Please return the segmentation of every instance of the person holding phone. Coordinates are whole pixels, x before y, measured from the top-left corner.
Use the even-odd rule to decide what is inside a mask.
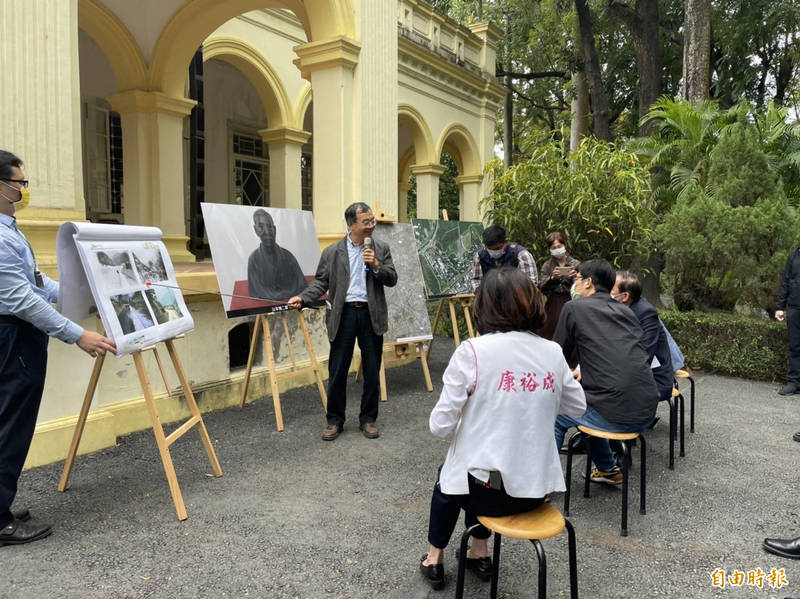
[[[580,262],[569,255],[565,234],[559,231],[549,233],[546,240],[551,256],[542,266],[541,277],[539,284],[540,288],[547,299],[545,307],[546,321],[539,335],[547,339],[552,339],[562,309],[565,303],[570,300],[570,289],[576,275]]]
[[[428,533],[429,549],[419,565],[423,579],[438,591],[444,584],[443,553],[455,528],[461,508],[465,510],[466,527],[477,524],[477,515],[502,516],[529,511],[539,506],[550,493],[565,490],[564,478],[553,433],[557,415],[564,413],[579,418],[586,410],[585,395],[563,356],[559,345],[535,335],[544,318],[540,292],[525,273],[514,267],[502,267],[488,272],[477,291],[473,308],[475,325],[481,336],[463,341],[454,353],[443,376],[444,388],[429,420],[430,431],[439,438],[454,435],[432,493]],[[481,527],[473,533],[473,543],[466,556],[466,567],[484,581],[490,580],[492,569],[487,543],[491,531]]]

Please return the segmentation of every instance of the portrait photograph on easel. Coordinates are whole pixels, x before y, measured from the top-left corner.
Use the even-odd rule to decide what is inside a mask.
[[[303,290],[314,276],[320,253],[312,213],[307,211],[226,204],[204,203],[201,206],[224,308],[228,318],[287,310],[286,301]]]

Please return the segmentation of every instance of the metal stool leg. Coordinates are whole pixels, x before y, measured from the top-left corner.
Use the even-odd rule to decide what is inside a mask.
[[[622,483],[622,511],[621,536],[627,536],[628,495],[628,476],[630,460],[630,454],[627,441],[623,441],[622,444],[623,455],[622,464],[622,474],[623,478]]]
[[[587,442],[587,452],[585,470],[585,474],[584,497],[590,497],[590,481],[591,467],[592,461],[591,454],[592,444],[593,440],[591,436],[586,436]]]
[[[669,469],[674,471],[674,447],[675,431],[677,427],[677,421],[676,423],[677,415],[675,399],[670,397],[668,401],[670,410],[669,433]]]
[[[680,408],[680,451],[679,456],[684,457],[685,455],[685,403],[684,398],[682,394],[677,397]]]
[[[501,535],[495,531],[494,539],[493,554],[493,569],[491,581],[490,597],[493,599],[497,598],[499,574],[500,553],[501,543]]]
[[[574,528],[569,521],[565,519],[565,525],[567,529],[568,535],[569,560],[570,580],[570,595],[571,599],[578,599],[577,563],[576,550],[576,540]]]
[[[462,535],[459,555],[457,575],[457,581],[455,597],[457,599],[462,599],[463,597],[465,572],[466,568],[466,555],[468,548],[469,538],[473,532],[481,524],[475,524],[466,530]]]
[[[644,437],[640,434],[639,438],[640,442],[640,514],[646,514],[646,442]]]
[[[578,442],[578,441],[583,435],[580,433],[576,433],[569,439],[568,446],[566,464],[566,488],[564,500],[564,513],[568,516],[569,512],[571,485],[572,460],[574,447]]]
[[[538,599],[546,599],[547,571],[545,553],[540,541],[535,539],[530,539],[536,550],[539,562],[538,585]],[[497,599],[494,595],[491,599]]]
[[[692,377],[689,377],[688,379],[690,383],[690,433],[695,433],[695,383]]]

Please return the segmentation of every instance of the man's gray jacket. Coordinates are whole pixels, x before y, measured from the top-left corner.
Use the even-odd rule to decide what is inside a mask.
[[[350,281],[350,270],[346,236],[338,242],[326,248],[322,253],[314,279],[299,296],[305,303],[313,302],[328,292],[331,307],[326,318],[329,341],[333,342],[337,333]],[[366,274],[366,285],[370,318],[375,335],[383,335],[388,329],[388,312],[383,286],[393,287],[397,281],[397,274],[394,267],[389,246],[385,243],[373,238],[373,250],[380,266],[376,273],[369,269]]]

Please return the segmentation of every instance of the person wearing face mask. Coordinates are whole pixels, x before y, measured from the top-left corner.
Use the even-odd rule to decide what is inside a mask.
[[[628,271],[618,271],[616,275],[616,281],[611,293],[611,297],[624,304],[632,310],[638,319],[643,332],[642,343],[650,361],[654,377],[661,401],[668,401],[671,396],[673,385],[674,371],[666,329],[661,322],[655,307],[643,297],[641,284],[637,275]]]
[[[473,290],[477,291],[485,274],[492,269],[507,266],[517,268],[529,277],[533,284],[537,285],[538,273],[536,263],[532,255],[521,245],[508,241],[506,229],[498,225],[493,225],[486,228],[483,233],[483,239],[484,247],[475,254],[473,261],[473,277],[472,282]]]
[[[567,430],[580,424],[605,431],[618,432],[635,432],[647,430],[654,419],[659,399],[659,394],[651,368],[651,361],[642,344],[642,329],[636,316],[631,309],[611,297],[610,291],[615,285],[615,270],[605,260],[590,260],[579,265],[573,290],[579,299],[567,303],[562,310],[553,340],[560,345],[566,359],[577,349],[579,368],[575,373],[584,388],[588,406],[584,415],[577,418],[561,414],[556,419],[555,434],[557,446],[561,447]],[[591,457],[596,467],[590,476],[591,481],[617,485],[622,484],[622,473],[616,464],[608,440],[594,438],[591,443]]]
[[[330,309],[327,315],[327,329],[330,342],[327,423],[321,436],[324,441],[333,441],[342,432],[345,420],[347,377],[357,339],[361,352],[364,380],[359,418],[360,428],[364,436],[370,439],[380,437],[377,421],[379,405],[379,374],[382,355],[383,335],[388,329],[388,312],[384,288],[396,285],[397,277],[389,246],[381,241],[371,238],[377,223],[372,211],[363,201],[349,205],[344,214],[349,233],[338,242],[327,247],[322,253],[314,279],[301,293],[289,299],[287,304],[294,309],[300,309],[305,305],[318,299],[327,291],[329,295]]]
[[[546,315],[546,322],[538,334],[544,338],[552,339],[562,309],[565,303],[570,300],[570,287],[575,278],[580,261],[569,255],[565,235],[559,231],[549,233],[546,240],[551,257],[543,264],[539,286],[546,299],[545,309]]]
[[[18,480],[32,440],[45,382],[48,338],[52,336],[68,343],[74,343],[93,357],[117,350],[113,341],[95,332],[87,331],[58,313],[51,305],[58,297],[59,284],[39,271],[31,246],[17,226],[15,214],[19,206],[29,200],[28,183],[24,178],[21,159],[9,152],[0,149],[0,546],[25,544],[44,538],[51,533],[51,525],[33,522],[29,510],[10,510],[17,491]]]

